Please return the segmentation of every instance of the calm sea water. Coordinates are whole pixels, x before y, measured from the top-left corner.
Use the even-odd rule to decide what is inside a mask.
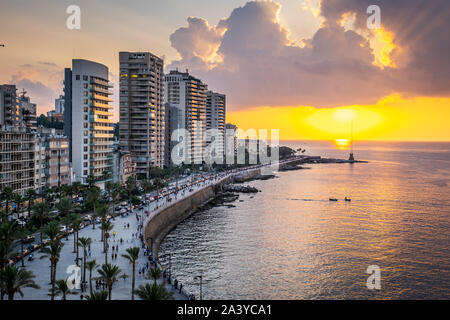
[[[355,146],[355,158],[371,161],[365,164],[309,164],[310,170],[278,173],[276,179],[248,183],[263,191],[255,195],[241,195],[234,208],[218,207],[193,215],[169,234],[162,244],[160,254],[171,253],[172,272],[185,288],[199,296],[199,283],[192,278],[202,273],[204,279],[203,288],[204,299],[435,299],[450,299],[450,143],[360,143]],[[313,142],[284,142],[287,146],[307,148],[309,154],[347,158],[348,151],[337,150],[332,144]],[[367,268],[371,265],[378,265],[381,270],[381,290],[371,291],[366,288]],[[340,198],[338,203],[329,203],[329,197]],[[343,201],[345,196],[353,198],[350,204]],[[167,259],[161,258],[162,262],[168,264]]]

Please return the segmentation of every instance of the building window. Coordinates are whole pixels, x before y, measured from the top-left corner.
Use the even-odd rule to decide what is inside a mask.
[[[88,76],[84,75],[83,74],[83,79],[84,81],[88,81]]]
[[[80,75],[76,75],[76,80],[80,80]]]

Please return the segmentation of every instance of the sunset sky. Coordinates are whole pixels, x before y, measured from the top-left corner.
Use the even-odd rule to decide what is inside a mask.
[[[286,0],[249,2],[236,0],[131,0],[10,1],[0,0],[0,42],[7,46],[0,48],[0,84],[11,83],[25,89],[38,106],[38,114],[53,109],[53,100],[62,93],[63,68],[70,67],[72,58],[88,59],[108,65],[115,87],[115,107],[118,115],[118,51],[149,51],[164,58],[166,70],[188,68],[190,73],[208,83],[210,89],[227,94],[227,120],[244,129],[253,128],[280,129],[280,139],[319,139],[332,140],[349,138],[350,122],[354,122],[355,138],[361,140],[450,141],[450,36],[450,0]],[[73,3],[81,7],[81,30],[66,29],[66,8]],[[374,4],[381,7],[381,28],[373,31],[366,27],[367,7]]]

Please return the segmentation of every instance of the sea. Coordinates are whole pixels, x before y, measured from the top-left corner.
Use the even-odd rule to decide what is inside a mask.
[[[276,178],[245,183],[260,189],[258,194],[241,194],[231,207],[221,206],[198,212],[176,227],[161,244],[160,259],[165,268],[170,268],[173,275],[187,291],[199,297],[200,282],[196,276],[202,275],[202,299],[334,299],[450,299],[450,143],[406,142],[357,142],[353,145],[355,158],[369,162],[350,164],[307,164],[303,170],[276,173]],[[305,154],[347,159],[350,151],[332,142],[302,141],[282,141],[281,145],[304,149]],[[338,202],[330,202],[329,198],[337,198]]]

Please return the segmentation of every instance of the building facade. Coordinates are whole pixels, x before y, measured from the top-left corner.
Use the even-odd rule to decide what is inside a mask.
[[[50,129],[39,127],[36,136],[35,151],[35,189],[40,192],[45,188],[59,187],[70,183],[69,160],[69,149],[67,137],[57,134],[55,129]]]
[[[123,186],[130,177],[136,179],[137,175],[137,168],[136,163],[133,162],[130,152],[123,152],[119,150],[114,150],[114,167],[113,182],[118,183]]]
[[[70,153],[70,161],[77,180],[86,185],[88,176],[94,177],[97,186],[104,189],[106,181],[112,181],[112,172],[113,160],[112,156],[113,132],[114,128],[112,119],[113,113],[113,106],[108,103],[114,101],[109,97],[114,93],[109,89],[113,86],[109,81],[109,71],[106,66],[92,61],[76,59],[72,61],[72,69],[66,68],[65,73],[64,90],[65,94],[64,111],[65,133],[68,138]]]
[[[119,139],[120,147],[123,152],[129,152],[133,161],[136,165],[137,174],[148,178],[148,171],[150,167],[162,167],[164,163],[165,125],[164,88],[164,75],[163,71],[164,61],[160,58],[148,52],[119,52],[120,72],[120,106]]]
[[[174,159],[172,159],[172,149],[184,140],[185,147],[175,152],[180,159],[184,159],[183,163],[188,164],[202,164],[206,141],[204,135],[206,128],[206,108],[207,86],[205,83],[189,74],[188,70],[183,73],[177,70],[165,75],[165,96],[166,108],[168,112],[166,119],[166,125],[168,129],[166,133],[166,165],[170,166],[174,165]],[[178,129],[184,129],[189,133],[190,139],[183,139],[183,137],[173,136],[172,133]]]
[[[15,85],[0,85],[0,125],[5,126],[12,126],[19,125],[22,121],[22,117],[21,113],[18,99],[17,94],[17,90]]]
[[[2,190],[6,187],[11,187],[13,192],[24,195],[26,191],[35,187],[35,180],[34,176],[35,170],[35,134],[31,132],[28,128],[22,126],[6,127],[0,127],[0,189]]]
[[[37,105],[33,103],[31,103],[30,99],[31,98],[26,96],[26,92],[24,90],[20,96],[19,95],[18,101],[20,113],[22,116],[22,121],[23,125],[29,128],[33,131],[37,131]]]
[[[225,151],[225,145],[226,105],[226,95],[210,91],[207,92],[206,107],[206,128],[207,132],[206,139],[206,145],[211,144],[212,154],[213,157],[220,159],[219,161],[223,162]]]

